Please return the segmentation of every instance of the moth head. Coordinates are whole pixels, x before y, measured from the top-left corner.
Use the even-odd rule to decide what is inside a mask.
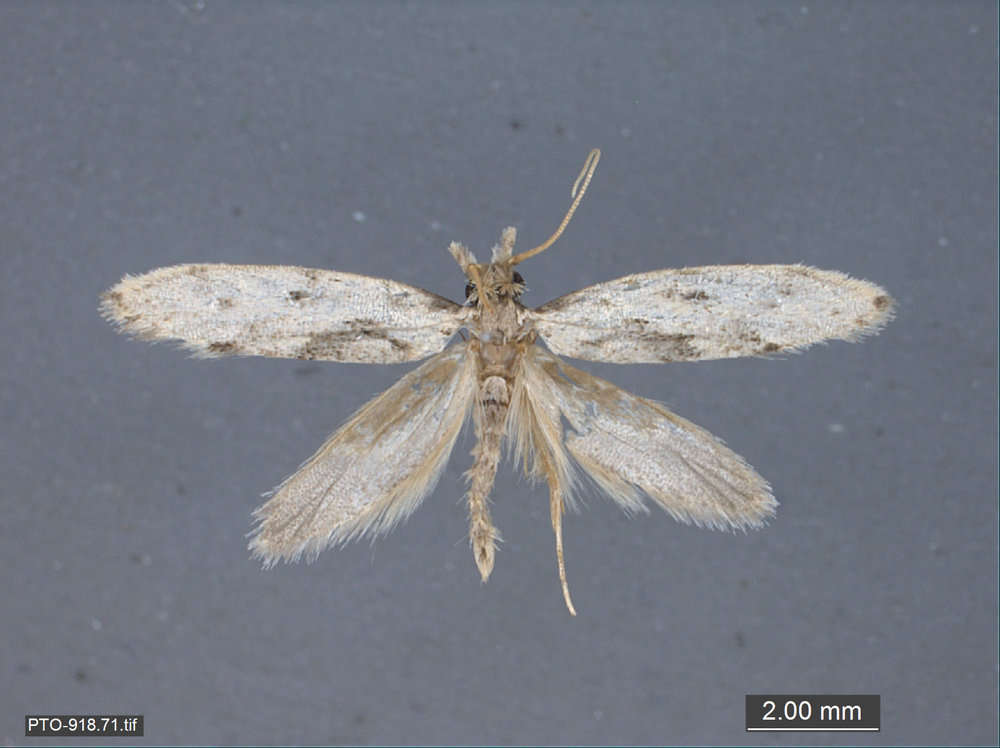
[[[525,282],[520,273],[511,269],[508,264],[495,264],[474,266],[471,277],[465,287],[465,298],[469,304],[480,304],[480,289],[485,289],[485,295],[488,301],[500,301],[508,299],[517,300],[525,290]]]
[[[516,228],[508,227],[502,233],[500,241],[493,249],[491,263],[477,263],[474,254],[461,244],[454,242],[450,245],[449,250],[461,267],[468,281],[465,287],[465,297],[468,304],[477,305],[484,298],[487,305],[492,302],[510,299],[516,300],[525,290],[524,280],[520,273],[513,270],[512,257],[513,247],[516,240]]]
[[[465,290],[467,303],[489,305],[492,301],[502,299],[516,299],[523,293],[525,286],[523,277],[513,267],[545,250],[555,242],[564,231],[585,194],[600,158],[600,149],[591,150],[571,190],[573,202],[556,231],[543,244],[514,256],[513,249],[516,238],[516,228],[508,227],[502,232],[500,243],[493,248],[492,262],[480,264],[470,250],[455,241],[450,244],[449,251],[462,269],[468,280]]]

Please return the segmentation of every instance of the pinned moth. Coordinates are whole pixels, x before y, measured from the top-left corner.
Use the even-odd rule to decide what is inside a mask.
[[[490,517],[489,498],[505,442],[530,479],[547,481],[559,576],[567,609],[575,615],[566,579],[562,532],[562,513],[574,505],[574,490],[581,471],[627,512],[647,511],[646,496],[680,521],[721,529],[759,528],[778,506],[765,479],[713,435],[654,402],[631,394],[565,363],[559,356],[624,364],[687,361],[788,353],[831,338],[852,341],[876,332],[892,318],[894,301],[880,286],[839,273],[798,265],[719,265],[639,273],[585,288],[531,309],[519,303],[526,284],[514,267],[551,246],[565,229],[588,187],[601,155],[593,149],[571,190],[572,204],[551,238],[533,249],[514,255],[515,228],[505,229],[489,263],[479,263],[469,249],[454,241],[448,249],[467,278],[464,305],[392,280],[327,270],[282,266],[184,264],[127,277],[101,296],[101,312],[122,331],[146,340],[176,340],[196,356],[246,355],[384,364],[431,358],[360,409],[256,511],[250,549],[268,567],[281,560],[312,559],[330,545],[385,532],[412,513],[434,487],[470,414],[477,440],[466,476],[471,545],[483,582],[491,575],[499,534]],[[468,335],[446,347],[461,329]]]

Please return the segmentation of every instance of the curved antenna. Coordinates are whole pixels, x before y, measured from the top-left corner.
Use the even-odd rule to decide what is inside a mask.
[[[516,255],[509,261],[511,265],[515,265],[542,252],[554,243],[562,233],[571,219],[586,192],[592,177],[596,169],[601,153],[599,149],[595,148],[590,151],[580,172],[571,189],[571,195],[574,199],[564,218],[557,229],[550,238],[539,246]]]

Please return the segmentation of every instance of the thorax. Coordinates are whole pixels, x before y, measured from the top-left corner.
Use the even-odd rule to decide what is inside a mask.
[[[514,299],[502,299],[487,307],[479,306],[476,314],[467,327],[471,336],[470,345],[478,357],[480,381],[492,376],[502,376],[509,384],[514,378],[520,358],[528,345],[534,342],[536,334],[526,322],[525,308]]]

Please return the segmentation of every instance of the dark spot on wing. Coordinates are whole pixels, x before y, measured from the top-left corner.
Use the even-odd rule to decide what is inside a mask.
[[[384,331],[376,330],[363,330],[361,335],[374,339],[384,340],[388,343],[395,349],[404,352],[409,350],[412,346],[407,342],[393,337]]]
[[[208,272],[208,267],[204,265],[193,265],[187,268],[187,273],[192,276],[200,279],[207,280]]]
[[[359,352],[366,349],[374,351],[380,348],[367,345],[358,346],[358,342],[363,339],[383,341],[398,352],[400,361],[405,359],[412,346],[407,342],[394,337],[387,331],[379,327],[376,321],[368,319],[349,320],[347,330],[335,330],[312,334],[295,357],[302,360],[321,359],[339,360],[356,356]]]
[[[876,309],[880,311],[883,311],[888,308],[891,304],[891,300],[889,296],[885,295],[879,295],[873,299],[873,304]]]
[[[781,346],[777,344],[772,342],[768,342],[760,349],[764,353],[773,353],[781,350]]]
[[[225,297],[221,297],[217,299],[218,306],[224,309],[234,307],[234,301],[230,298]]]
[[[643,328],[639,330],[634,326],[584,342],[586,345],[599,349],[612,342],[619,342],[624,339],[634,344],[640,349],[658,355],[660,361],[667,362],[697,359],[701,356],[700,352],[691,342],[695,336],[691,334],[665,333],[647,331]],[[630,323],[639,322],[643,320],[633,319]]]
[[[240,350],[238,344],[234,341],[223,341],[221,342],[214,342],[208,345],[208,351],[211,353],[221,355],[231,355],[236,353]]]
[[[690,342],[695,336],[691,334],[644,334],[639,339],[644,341],[649,340],[661,352],[661,361],[668,361],[689,360],[698,358],[699,352]]]
[[[290,300],[298,302],[310,297],[310,295],[307,291],[303,290],[291,290],[288,294]]]
[[[703,301],[709,299],[708,294],[701,290],[693,290],[695,291],[690,291],[683,294],[683,298],[686,300]]]
[[[295,357],[302,360],[323,359],[339,359],[345,357],[343,352],[345,347],[357,339],[357,334],[353,332],[341,331],[329,331],[312,334]]]

